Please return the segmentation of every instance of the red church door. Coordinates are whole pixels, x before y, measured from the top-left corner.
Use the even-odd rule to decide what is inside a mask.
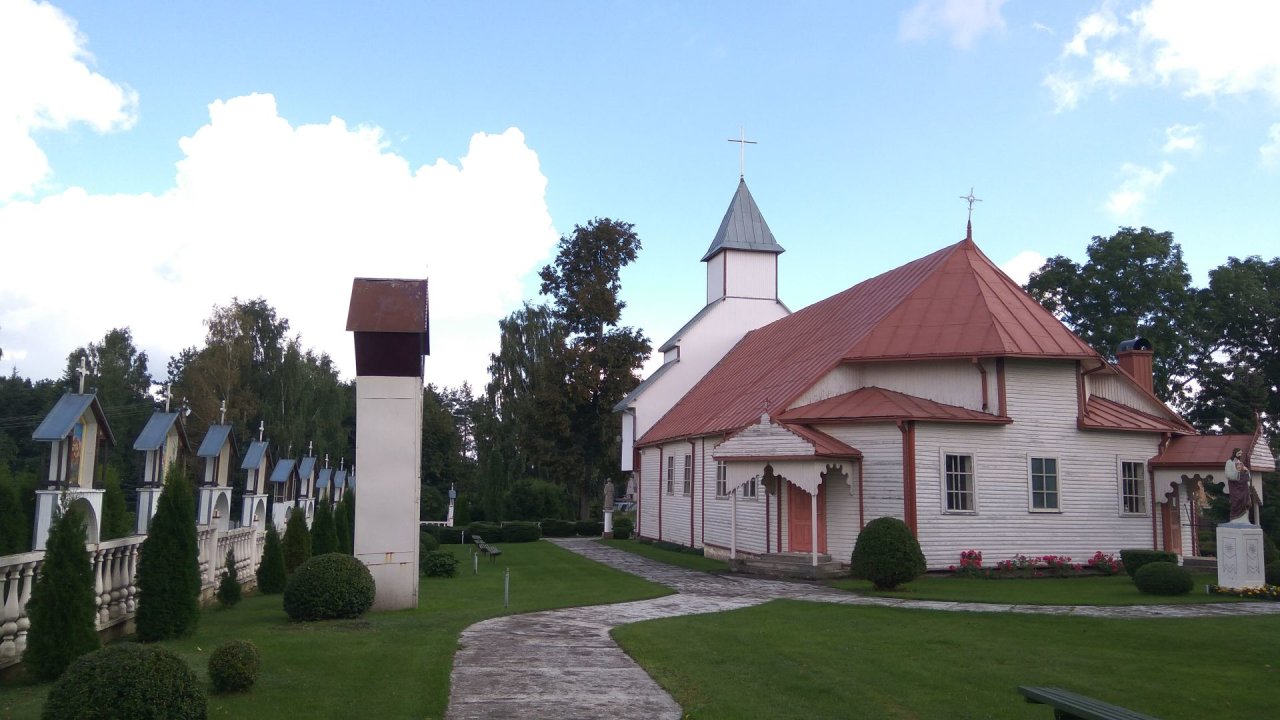
[[[790,552],[812,552],[812,517],[811,496],[802,489],[788,482],[787,505],[788,503],[789,548]],[[817,518],[818,526],[818,552],[823,553],[827,552],[825,517],[825,485],[819,485]]]
[[[1178,504],[1173,500],[1165,503],[1161,503],[1164,549],[1178,554],[1182,553],[1180,514]]]

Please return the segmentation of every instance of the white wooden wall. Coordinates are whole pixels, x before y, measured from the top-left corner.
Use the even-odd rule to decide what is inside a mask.
[[[982,392],[982,377],[977,368],[970,360],[924,361],[905,363],[875,363],[859,365],[842,365],[834,369],[791,404],[791,409],[866,387],[877,387],[932,400],[941,403],[981,411],[983,403]],[[987,374],[987,399],[989,412],[995,414],[998,409],[998,391],[996,363],[990,359],[981,363]]]
[[[1167,408],[1137,388],[1127,380],[1117,375],[1099,373],[1086,376],[1086,390],[1089,395],[1096,395],[1140,410],[1149,414],[1162,416],[1167,412]]]

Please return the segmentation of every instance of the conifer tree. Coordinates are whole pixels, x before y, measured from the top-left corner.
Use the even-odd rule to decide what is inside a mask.
[[[30,628],[23,662],[28,672],[41,680],[53,680],[60,676],[72,661],[83,654],[97,649],[100,644],[95,625],[97,607],[92,568],[87,551],[83,516],[76,510],[68,509],[56,520],[47,539],[44,564],[27,606]]]
[[[139,600],[136,622],[139,640],[148,642],[184,636],[194,631],[199,619],[199,602],[201,587],[192,487],[180,465],[175,464],[169,470],[147,538],[140,549],[137,577]]]
[[[347,539],[352,554],[354,554],[355,516],[355,504],[356,500],[354,488],[348,488],[339,504],[339,510],[346,516],[347,532]]]
[[[19,499],[19,494],[7,464],[0,462],[0,556],[30,551],[30,542],[29,527]]]
[[[327,502],[321,501],[317,507],[311,530],[311,537],[312,555],[322,555],[338,551],[338,542],[333,512]]]
[[[348,521],[348,517],[342,504],[334,505],[333,511],[335,531],[337,546],[336,551],[344,554],[353,555],[353,551],[351,539],[350,525]]]
[[[100,535],[100,539],[104,541],[124,537],[130,535],[133,529],[127,509],[118,471],[114,467],[108,466],[105,473],[104,486],[102,525]]]
[[[263,594],[278,594],[283,592],[287,581],[284,556],[281,541],[273,523],[268,522],[263,551],[263,555],[256,573],[258,591]]]
[[[311,540],[305,518],[305,512],[300,508],[296,508],[289,515],[283,540],[283,549],[286,572],[290,575],[311,556]]]
[[[220,604],[224,608],[232,607],[241,600],[241,585],[239,581],[236,566],[236,559],[233,550],[228,550],[225,561],[226,566],[217,591],[217,598]]]

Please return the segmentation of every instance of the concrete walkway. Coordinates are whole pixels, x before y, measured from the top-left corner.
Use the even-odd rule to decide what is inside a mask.
[[[446,717],[450,720],[481,718],[599,718],[614,714],[623,706],[631,717],[680,719],[682,709],[648,674],[616,645],[608,633],[613,627],[639,621],[744,608],[780,598],[843,604],[961,612],[1004,612],[1122,618],[1209,617],[1280,614],[1280,603],[1235,603],[1096,607],[992,604],[909,600],[860,596],[819,585],[734,576],[720,576],[673,566],[615,549],[588,539],[553,539],[552,543],[595,561],[675,589],[677,594],[651,600],[548,611],[494,618],[474,624],[462,633],[452,672],[450,701]]]

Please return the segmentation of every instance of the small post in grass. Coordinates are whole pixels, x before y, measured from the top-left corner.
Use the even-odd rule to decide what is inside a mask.
[[[510,570],[507,566],[504,573],[504,609],[509,606],[509,596],[510,574]]]
[[[473,566],[473,575],[478,575],[478,552],[474,551],[472,552]]]

